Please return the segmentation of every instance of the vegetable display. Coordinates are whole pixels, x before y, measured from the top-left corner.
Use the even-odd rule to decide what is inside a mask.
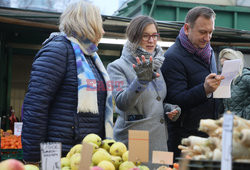
[[[221,145],[222,137],[222,133],[223,117],[217,120],[207,119],[202,119],[200,122],[199,130],[208,134],[210,137],[206,138],[195,136],[190,136],[187,138],[182,139],[181,145],[178,146],[182,153],[186,155],[186,158],[190,158],[194,160],[221,160],[222,148],[222,143]],[[246,162],[250,162],[250,121],[234,115],[233,126],[233,138],[232,157],[234,161]]]

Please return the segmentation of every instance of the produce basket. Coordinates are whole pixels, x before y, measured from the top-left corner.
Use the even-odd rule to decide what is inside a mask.
[[[23,150],[21,149],[1,149],[1,159],[2,161],[8,159],[13,159],[22,160],[23,158]]]
[[[220,170],[221,164],[221,162],[220,161],[202,160],[190,160],[182,158],[176,158],[179,160],[180,166],[186,166],[187,168],[187,170]],[[243,162],[233,162],[233,170],[250,170],[250,161],[249,163]]]

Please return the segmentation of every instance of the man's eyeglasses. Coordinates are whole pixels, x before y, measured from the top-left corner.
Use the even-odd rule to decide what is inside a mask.
[[[149,34],[143,34],[142,39],[144,41],[149,41],[152,37],[153,39],[154,40],[158,40],[159,35],[160,37],[159,33],[155,33],[151,35]]]

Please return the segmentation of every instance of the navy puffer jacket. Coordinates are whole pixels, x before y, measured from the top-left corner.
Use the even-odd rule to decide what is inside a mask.
[[[78,86],[76,64],[74,51],[69,40],[68,40],[63,36],[54,36],[51,40],[47,41],[43,48],[38,52],[33,63],[29,85],[24,101],[23,108],[23,126],[22,133],[23,155],[23,160],[34,162],[40,161],[40,142],[62,142],[62,154],[64,157],[73,145],[80,143],[84,136],[90,133],[94,133],[98,134],[99,130],[104,128],[103,123],[103,119],[98,114],[84,113],[77,113],[77,100]]]

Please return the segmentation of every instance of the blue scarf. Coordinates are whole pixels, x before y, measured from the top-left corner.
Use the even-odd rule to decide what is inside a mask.
[[[179,33],[179,36],[181,44],[186,50],[192,54],[196,55],[202,59],[205,63],[210,64],[211,53],[212,47],[211,49],[210,43],[207,43],[205,47],[202,49],[194,47],[192,43],[190,41],[186,35],[184,31],[184,27],[182,27]]]
[[[84,53],[87,55],[91,55],[95,64],[101,73],[106,83],[107,95],[106,102],[105,117],[105,121],[106,137],[113,137],[112,131],[113,123],[113,114],[112,93],[112,89],[110,89],[110,79],[107,72],[98,55],[96,52],[99,49],[91,41],[86,38],[80,41],[72,37],[66,37],[70,40],[75,53],[77,70],[78,84],[78,100],[77,113],[82,112],[90,112],[94,114],[98,114],[97,89],[97,83],[94,74],[91,69],[85,57]],[[108,132],[111,135],[107,135]]]

